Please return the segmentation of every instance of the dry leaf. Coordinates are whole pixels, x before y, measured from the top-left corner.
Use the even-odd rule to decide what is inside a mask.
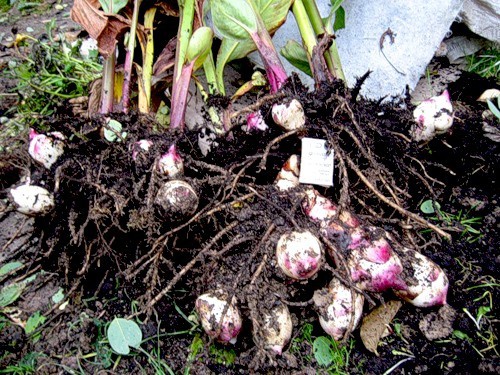
[[[106,59],[112,53],[114,53],[117,41],[124,32],[130,28],[130,21],[119,15],[107,14],[100,10],[95,6],[96,0],[75,0],[71,12],[71,16],[72,20],[80,24],[98,44],[99,51]]]
[[[158,76],[170,68],[172,68],[175,62],[175,52],[177,40],[177,37],[173,37],[167,44],[162,51],[156,60],[153,67],[153,75]]]
[[[402,302],[394,300],[378,307],[368,314],[363,320],[360,331],[360,336],[365,347],[370,351],[374,353],[378,356],[377,347],[379,342],[390,323],[402,305]]]

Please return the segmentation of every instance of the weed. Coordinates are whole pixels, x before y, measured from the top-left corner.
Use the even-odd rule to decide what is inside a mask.
[[[313,329],[313,325],[309,323],[306,323],[300,328],[299,333],[296,337],[292,339],[289,351],[293,354],[298,354],[302,356],[305,361],[310,362],[312,358],[310,354],[303,354],[306,353],[310,353],[312,349],[312,345],[313,341],[312,336]],[[304,346],[308,346],[310,350],[304,350]]]
[[[18,364],[14,365],[7,365],[4,369],[0,369],[0,374],[22,375],[35,374],[37,370],[36,368],[38,359],[44,356],[42,353],[34,352],[30,352],[21,359]]]
[[[319,366],[323,368],[323,373],[334,375],[349,374],[349,366],[361,367],[362,363],[354,364],[350,363],[350,355],[355,343],[354,340],[349,340],[347,344],[340,346],[333,338],[325,336],[313,337],[313,324],[307,323],[301,327],[298,334],[291,342],[289,351],[293,354],[299,355],[304,362],[312,362],[314,357]]]
[[[187,363],[184,370],[184,375],[188,375],[190,374],[191,366],[195,360],[198,355],[202,352],[204,346],[204,342],[203,341],[197,333],[193,338],[193,339],[189,348],[189,355],[188,353]]]
[[[331,337],[321,336],[315,339],[313,343],[313,353],[317,363],[321,366],[325,368],[328,374],[343,375],[348,374],[350,354],[354,346],[354,341],[350,340],[347,345],[341,346]]]
[[[466,57],[467,63],[467,70],[478,74],[486,78],[492,77],[497,79],[500,75],[500,49],[494,47],[485,50],[477,54],[471,55]]]
[[[55,19],[47,25],[48,40],[39,40],[27,35],[17,35],[17,45],[31,43],[29,55],[21,55],[20,60],[12,60],[9,64],[10,70],[7,74],[11,79],[16,79],[18,83],[14,90],[20,95],[21,99],[18,105],[6,112],[15,112],[22,118],[21,122],[29,125],[36,121],[36,115],[51,115],[65,100],[86,95],[90,83],[100,76],[102,68],[96,59],[84,59],[80,56],[77,45],[73,45],[66,42],[62,34],[57,39],[52,37]]]
[[[209,349],[209,352],[215,363],[223,365],[227,367],[230,367],[234,365],[236,357],[236,354],[234,350],[216,346],[215,344],[212,344]]]
[[[425,200],[420,207],[421,211],[425,214],[435,214],[435,216],[430,217],[431,220],[442,223],[450,229],[456,228],[457,231],[460,231],[460,238],[465,240],[470,243],[477,242],[483,236],[478,228],[482,223],[482,217],[471,217],[470,214],[473,208],[465,212],[459,209],[458,213],[454,214],[443,211],[439,203],[432,200]]]

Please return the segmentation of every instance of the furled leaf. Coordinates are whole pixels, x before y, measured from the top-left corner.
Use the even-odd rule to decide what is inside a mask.
[[[119,354],[126,355],[130,354],[130,347],[135,348],[139,348],[142,338],[142,333],[136,322],[122,318],[115,318],[110,324],[107,331],[107,338],[113,350]]]
[[[493,101],[488,99],[487,102],[488,107],[493,114],[499,119],[500,119],[500,97],[497,98],[497,103],[498,107],[495,106],[493,102]]]
[[[194,70],[200,67],[211,49],[213,38],[213,31],[208,27],[200,27],[194,32],[189,41],[186,57],[188,62],[196,60]]]
[[[217,82],[219,87],[223,87],[223,73],[225,65],[230,61],[242,58],[246,56],[257,49],[252,39],[248,36],[246,39],[239,41],[229,38],[224,38],[219,49],[217,59],[216,70]],[[269,33],[272,34],[285,22],[289,10],[294,0],[254,0],[255,5],[264,24]]]
[[[122,8],[123,9],[127,4],[128,0],[99,0],[99,2],[104,12],[112,14],[118,14]]]
[[[305,48],[301,44],[294,40],[289,40],[286,44],[280,51],[281,55],[287,59],[292,65],[304,72],[310,76],[312,76],[312,73]]]
[[[11,262],[4,265],[0,268],[0,277],[1,277],[23,266],[23,263],[15,261],[16,262]]]
[[[377,347],[379,342],[390,323],[402,305],[402,302],[398,301],[389,301],[389,302],[376,308],[364,317],[360,330],[360,336],[363,343],[366,348],[378,356]]]
[[[211,6],[212,18],[214,26],[221,35],[226,38],[238,40],[245,40],[249,38],[249,34],[252,33],[257,32],[257,21],[253,10],[250,4],[245,0],[216,0],[211,2]]]

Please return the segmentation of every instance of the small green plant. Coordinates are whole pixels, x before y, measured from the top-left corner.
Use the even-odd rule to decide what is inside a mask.
[[[290,348],[290,353],[295,354],[304,353],[308,352],[304,350],[303,346],[306,345],[312,349],[312,345],[313,341],[312,336],[313,329],[313,325],[309,323],[305,323],[301,328],[298,335],[291,341]],[[310,361],[312,357],[310,354],[301,354],[305,361]]]
[[[80,56],[77,45],[68,44],[61,35],[58,41],[52,37],[55,20],[47,24],[47,33],[50,37],[47,41],[36,39],[28,35],[18,35],[16,43],[20,45],[29,43],[31,52],[27,55],[22,55],[19,60],[13,60],[9,62],[10,71],[5,74],[18,81],[15,92],[19,94],[21,99],[18,105],[9,111],[20,115],[23,123],[30,125],[36,120],[36,115],[49,115],[66,100],[86,95],[88,91],[89,84],[101,75],[101,65],[97,60],[97,54],[94,58],[84,59]]]
[[[167,363],[161,359],[161,352],[159,347],[152,349],[151,353],[148,352],[141,347],[143,341],[142,332],[138,324],[131,320],[116,317],[109,325],[107,331],[107,339],[113,351],[120,355],[132,355],[131,349],[134,349],[138,352],[145,355],[148,359],[148,363],[152,366],[157,375],[169,374],[173,375],[174,373]],[[114,363],[116,368],[118,362]]]
[[[29,317],[26,323],[24,328],[27,335],[31,335],[31,339],[35,342],[39,340],[41,336],[41,332],[35,330],[46,321],[46,317],[41,314],[40,311],[37,311]]]
[[[37,371],[37,362],[39,358],[45,356],[41,353],[35,352],[30,352],[23,357],[17,364],[13,365],[7,365],[4,369],[0,369],[0,374],[21,375],[35,374]]]
[[[489,48],[477,54],[471,55],[466,58],[468,66],[467,69],[468,71],[476,73],[486,78],[492,77],[497,79],[500,75],[500,49],[496,48]]]
[[[301,327],[298,335],[290,342],[290,353],[300,356],[304,362],[312,362],[313,358],[322,369],[323,373],[339,375],[348,374],[349,366],[353,365],[350,361],[350,355],[354,347],[354,340],[350,340],[345,345],[341,345],[332,338],[328,336],[313,337],[313,333],[314,325],[307,323]],[[355,367],[361,366],[361,364],[356,364]]]
[[[421,204],[420,209],[424,214],[435,214],[435,216],[430,217],[431,220],[442,223],[450,229],[453,228],[457,228],[461,233],[460,237],[466,240],[467,242],[472,243],[476,242],[483,236],[478,228],[482,223],[482,217],[470,217],[471,210],[465,212],[459,209],[458,213],[454,214],[443,211],[440,204],[436,201],[430,200],[426,200]]]
[[[326,368],[328,374],[335,374],[340,375],[349,373],[348,371],[350,356],[350,354],[354,346],[354,341],[350,340],[348,344],[341,347],[332,337],[320,336],[315,339],[313,343],[313,353],[317,363],[322,367]]]
[[[193,338],[193,339],[189,348],[189,352],[187,360],[187,363],[184,370],[184,375],[188,375],[190,374],[191,366],[196,359],[196,358],[202,351],[204,346],[204,342],[203,341],[197,333]]]
[[[215,363],[223,365],[227,367],[230,367],[234,365],[236,357],[236,353],[233,349],[229,349],[212,344],[209,349],[210,356],[212,357]]]

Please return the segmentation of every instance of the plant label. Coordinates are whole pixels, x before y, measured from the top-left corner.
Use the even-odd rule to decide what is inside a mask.
[[[302,138],[301,164],[300,169],[299,182],[305,184],[311,184],[323,186],[333,186],[334,156],[333,150],[327,150],[325,140],[310,138]]]

